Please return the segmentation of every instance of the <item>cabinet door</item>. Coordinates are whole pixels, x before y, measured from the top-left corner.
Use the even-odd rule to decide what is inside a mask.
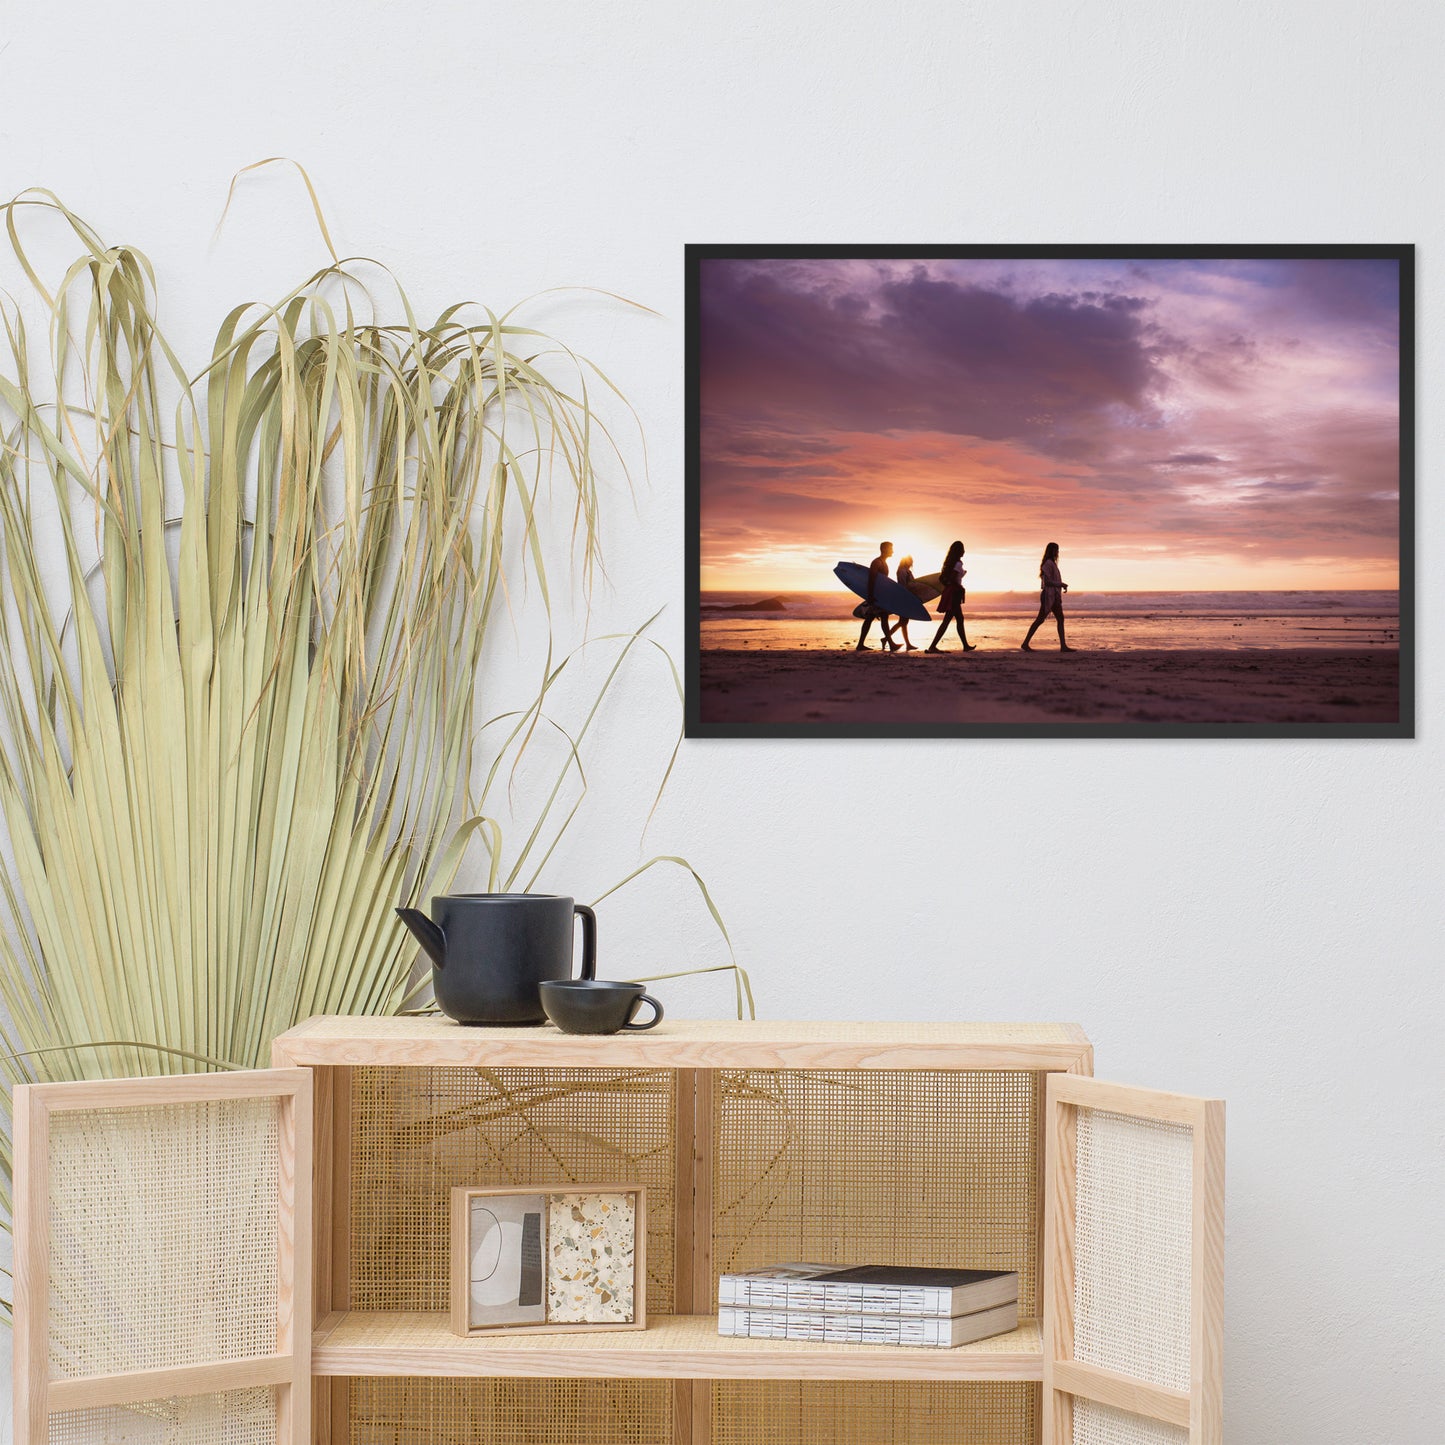
[[[1044,1445],[1222,1445],[1222,1376],[1224,1103],[1122,1086],[1056,1072],[1048,1076],[1047,1107],[1044,1293]]]
[[[14,1098],[14,1322],[15,1445],[310,1445],[311,1071],[273,1070],[19,1086]]]

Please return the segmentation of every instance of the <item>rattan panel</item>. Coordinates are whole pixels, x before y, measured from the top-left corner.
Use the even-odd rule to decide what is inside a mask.
[[[461,1379],[392,1377],[356,1379],[349,1382],[349,1445],[672,1445],[672,1383],[668,1381],[594,1380]]]
[[[407,1068],[363,1068],[353,1071],[351,1175],[351,1307],[357,1310],[443,1311],[448,1307],[449,1193],[453,1186],[640,1183],[648,1190],[647,1307],[650,1313],[670,1313],[673,1300],[675,1075],[666,1070]]]
[[[131,1405],[62,1412],[50,1416],[48,1445],[273,1445],[276,1440],[276,1404],[274,1391],[267,1387],[143,1402]]]
[[[1073,1418],[1073,1445],[1188,1445],[1188,1431],[1175,1426],[1143,1417],[1088,1400],[1080,1398],[1075,1400]]]
[[[56,1111],[50,1125],[50,1361],[53,1374],[74,1377],[246,1358],[276,1351],[279,1102],[272,1098],[119,1109]]]
[[[1020,1315],[1038,1314],[1040,1075],[1024,1071],[869,1071],[719,1071],[714,1096],[713,1264],[715,1274],[791,1260],[1014,1269],[1020,1273]]]
[[[727,1381],[714,1384],[712,1445],[1032,1445],[1039,1437],[1040,1391],[1035,1384],[1008,1382],[968,1383],[777,1382]]]
[[[1192,1130],[1185,1126],[1082,1108],[1078,1111],[1075,1267],[1075,1358],[1178,1391],[1190,1389],[1190,1323],[1192,1232]]]

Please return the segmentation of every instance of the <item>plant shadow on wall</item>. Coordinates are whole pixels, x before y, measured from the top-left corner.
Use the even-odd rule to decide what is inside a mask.
[[[275,306],[240,305],[224,319],[208,366],[191,377],[158,328],[155,274],[140,251],[110,246],[48,192],[28,191],[4,208],[9,245],[49,331],[37,345],[14,302],[2,307],[9,357],[0,370],[0,798],[12,861],[1,873],[0,1048],[8,1082],[266,1065],[271,1037],[313,1013],[390,1013],[427,1006],[414,947],[392,907],[446,890],[471,843],[487,851],[489,889],[534,888],[585,796],[584,744],[614,679],[639,648],[656,648],[644,625],[581,645],[614,653],[582,716],[567,727],[548,706],[581,648],[555,660],[545,550],[550,528],[569,528],[578,572],[589,589],[600,559],[597,451],[626,466],[591,404],[588,384],[615,392],[598,369],[507,314],[454,305],[424,326],[390,277],[399,323],[378,322],[357,262],[341,261],[310,193],[332,261]],[[479,723],[484,642],[520,595],[520,575],[546,611],[549,648],[536,695]],[[53,291],[42,282],[20,235],[41,214],[73,231],[81,254]],[[645,860],[617,888],[663,863],[688,870],[725,944],[727,933],[701,879],[675,854]],[[508,848],[493,796],[506,787],[522,824]],[[11,1214],[9,1116],[1,1140],[6,1228]],[[555,769],[517,766],[551,738]],[[734,961],[738,1013],[752,998]]]

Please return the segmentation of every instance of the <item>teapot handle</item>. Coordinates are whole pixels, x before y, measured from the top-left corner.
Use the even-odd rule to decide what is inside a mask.
[[[575,915],[581,918],[583,926],[583,960],[579,977],[584,980],[595,980],[597,930],[595,912],[588,905],[576,904],[574,908]]]

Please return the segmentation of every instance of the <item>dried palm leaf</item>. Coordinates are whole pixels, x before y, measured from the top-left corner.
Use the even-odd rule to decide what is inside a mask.
[[[48,192],[28,192],[3,209],[10,245],[47,323],[40,364],[20,307],[0,306],[9,356],[0,370],[0,711],[0,805],[14,862],[0,874],[0,1064],[9,1081],[263,1065],[273,1036],[312,1013],[391,1013],[418,999],[408,984],[416,949],[392,914],[394,903],[446,889],[472,836],[487,842],[493,880],[533,882],[577,806],[582,726],[516,857],[503,863],[501,827],[470,794],[483,646],[517,568],[551,609],[542,529],[566,514],[584,579],[599,564],[596,451],[612,441],[591,410],[587,387],[602,376],[569,352],[570,384],[540,360],[555,345],[508,314],[452,307],[424,326],[396,287],[397,324],[380,324],[357,265],[334,260],[274,306],[239,306],[223,321],[206,369],[191,377],[158,329],[154,273],[141,252],[109,245]],[[36,206],[69,225],[81,252],[54,292],[44,286],[21,239],[21,218]],[[546,697],[560,666],[513,720],[486,787],[547,720]],[[541,513],[540,494],[556,486],[567,500]],[[8,1219],[9,1129],[0,1138]]]

